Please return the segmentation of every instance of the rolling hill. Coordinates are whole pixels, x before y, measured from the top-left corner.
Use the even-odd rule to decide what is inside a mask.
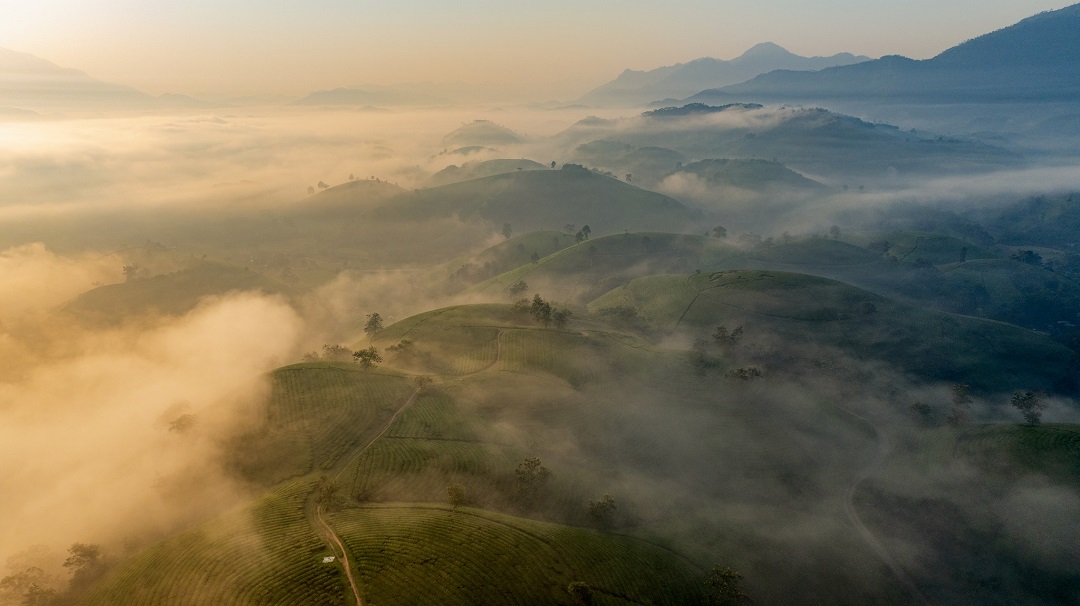
[[[522,170],[545,170],[547,167],[535,161],[523,159],[518,160],[508,159],[495,159],[491,160],[464,163],[460,166],[450,165],[434,174],[424,182],[424,187],[433,187]]]
[[[560,171],[518,171],[404,194],[372,213],[372,217],[380,221],[411,221],[454,216],[467,221],[484,220],[496,229],[507,222],[518,232],[561,228],[568,223],[587,225],[597,234],[650,227],[675,231],[682,231],[699,219],[699,214],[670,198],[573,165],[564,165]]]

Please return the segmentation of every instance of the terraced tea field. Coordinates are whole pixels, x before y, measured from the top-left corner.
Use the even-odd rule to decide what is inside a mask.
[[[390,505],[355,508],[328,516],[356,559],[365,602],[375,604],[577,604],[566,588],[572,581],[588,584],[596,604],[697,604],[702,602],[702,571],[665,549],[628,537],[534,521],[473,509],[454,511],[444,506]]]
[[[304,513],[304,502],[314,487],[311,482],[301,481],[285,485],[253,503],[153,546],[121,564],[96,585],[84,601],[87,605],[115,606],[119,604],[155,606],[273,606],[288,604],[319,606],[345,604],[340,568],[322,563],[322,558],[331,554],[312,530]]]

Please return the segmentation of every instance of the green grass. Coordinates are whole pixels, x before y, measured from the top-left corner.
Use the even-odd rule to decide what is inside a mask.
[[[320,606],[345,604],[340,568],[337,564],[322,564],[322,557],[329,554],[304,517],[303,503],[313,486],[307,481],[283,486],[246,507],[233,511],[153,546],[122,562],[94,587],[85,600],[86,605],[207,606],[272,606],[287,604]]]
[[[522,519],[473,509],[452,511],[445,507],[403,505],[368,506],[331,515],[331,519],[356,559],[364,600],[371,603],[461,605],[484,604],[575,604],[565,588],[576,580],[591,586],[596,604],[699,604],[703,600],[701,573],[669,551],[628,537]]]
[[[921,432],[916,442],[908,445],[908,449],[925,465],[940,466],[954,459],[962,459],[993,472],[996,476],[1013,478],[1030,473],[1041,473],[1066,483],[1074,482],[1080,475],[1080,426],[1072,424],[1049,424],[1034,426],[1015,424],[992,424],[959,428],[942,428]]]

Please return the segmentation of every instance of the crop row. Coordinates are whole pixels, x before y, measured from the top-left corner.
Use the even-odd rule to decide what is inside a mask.
[[[87,600],[87,604],[111,604],[261,606],[277,604],[343,604],[343,595],[338,569],[321,563],[323,546],[303,515],[303,502],[313,486],[305,481],[284,487],[264,497],[252,505],[229,513],[148,549],[128,562],[123,562],[98,585]]]
[[[388,432],[388,437],[401,438],[419,438],[465,440],[477,440],[476,432],[471,429],[469,421],[458,408],[452,397],[443,392],[428,390],[419,397],[395,422]]]
[[[499,368],[504,371],[529,373],[540,371],[562,378],[574,386],[579,386],[595,378],[600,372],[600,361],[587,347],[583,347],[582,336],[551,330],[513,330],[504,332]]]
[[[448,440],[434,440],[403,438],[382,438],[373,444],[357,461],[354,467],[348,470],[349,488],[352,494],[377,499],[444,501],[449,477],[460,476],[489,477],[509,466],[507,456],[497,447],[480,443]]]
[[[325,468],[330,466],[359,440],[364,432],[388,417],[402,398],[406,397],[412,387],[407,379],[399,376],[333,368],[294,368],[275,372],[270,409],[272,423],[278,419],[283,429],[304,435],[308,438],[314,463]]]
[[[698,575],[674,555],[654,546],[626,537],[532,521],[471,509],[455,511],[431,507],[385,506],[358,509],[335,514],[333,522],[354,556],[367,599],[383,603],[449,604],[502,603],[508,604],[573,603],[565,588],[572,581],[582,581],[606,595],[621,595],[631,602],[665,604],[698,603]]]

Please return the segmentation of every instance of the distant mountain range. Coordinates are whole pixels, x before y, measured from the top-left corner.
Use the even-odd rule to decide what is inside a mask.
[[[184,107],[189,108],[217,107],[221,105],[178,94],[164,94],[156,97],[127,86],[104,82],[75,69],[65,68],[30,54],[0,48],[0,113],[10,117],[27,112],[40,112],[94,110],[119,110]]]
[[[737,58],[730,60],[702,58],[686,63],[663,67],[648,71],[625,70],[618,78],[587,93],[579,101],[584,104],[629,106],[640,105],[657,99],[685,97],[708,88],[716,88],[745,81],[765,73],[780,69],[793,70],[819,70],[830,67],[853,64],[868,61],[869,57],[842,53],[828,57],[804,57],[796,55],[773,43],[762,43],[753,47]]]
[[[15,108],[26,110],[53,110],[70,108],[76,105],[97,109],[120,107],[143,107],[152,105],[155,98],[129,87],[104,82],[95,79],[80,71],[61,67],[32,55],[0,48],[0,107]]]
[[[878,99],[899,102],[1080,101],[1080,3],[1060,10],[1041,13],[1011,26],[967,41],[927,60],[914,60],[900,56],[891,56],[852,65],[832,67],[815,72],[783,70],[760,75],[745,82],[704,91],[684,101],[711,103],[743,99],[756,101],[789,102],[841,99]]]

